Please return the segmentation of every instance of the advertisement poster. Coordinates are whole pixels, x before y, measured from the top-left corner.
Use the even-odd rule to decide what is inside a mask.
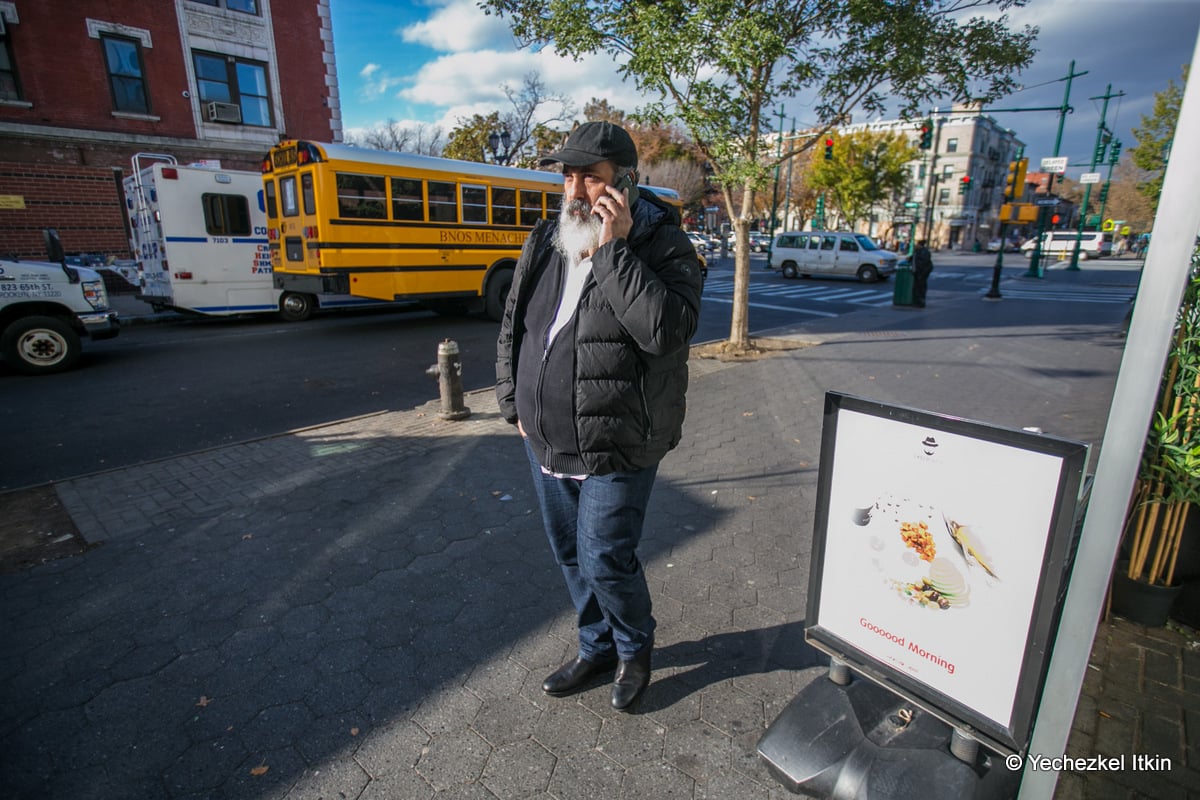
[[[825,498],[816,609],[813,623],[913,684],[929,688],[1006,731],[1012,727],[1022,679],[1028,677],[1030,640],[1039,611],[1051,613],[1042,601],[1059,587],[1045,585],[1047,559],[1059,519],[1064,460],[1061,453],[1041,451],[932,424],[841,408],[836,414],[836,438],[829,453],[822,452]],[[1073,513],[1075,497],[1065,504]]]

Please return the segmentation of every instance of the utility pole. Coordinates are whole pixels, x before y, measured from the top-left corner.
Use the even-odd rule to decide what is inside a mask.
[[[1106,116],[1108,104],[1111,98],[1124,96],[1124,91],[1113,94],[1109,83],[1103,96],[1088,98],[1092,100],[1103,99],[1102,111],[1098,127],[1095,147],[1092,156],[1089,172],[1094,172],[1098,163],[1103,162],[1108,143],[1111,137],[1106,126]],[[1077,225],[1077,236],[1072,253],[1072,257],[1068,269],[1079,271],[1079,259],[1084,221],[1090,199],[1092,184],[1087,184],[1085,190],[1081,211]]]
[[[1059,121],[1053,156],[1058,158],[1065,122],[1065,117],[1073,111],[1069,103],[1071,85],[1073,78],[1088,74],[1087,71],[1075,73],[1075,61],[1071,60],[1069,67],[1063,103],[1059,110]],[[1038,222],[1035,243],[1026,277],[1042,277],[1040,264],[1041,260],[1041,247],[1045,226],[1046,209],[1040,208],[1038,212]],[[1051,196],[1054,180],[1054,173],[1050,173],[1047,183],[1047,197]]]
[[[925,197],[923,239],[929,246],[930,242],[930,231],[932,224],[934,201],[936,199],[937,179],[936,173],[937,151],[940,141],[942,127],[944,120],[940,114],[939,109],[935,107],[930,116],[937,116],[936,132],[930,154],[930,162]]]
[[[796,136],[796,120],[794,117],[792,121],[791,132],[788,139],[788,145],[787,174],[785,192],[785,200],[783,218],[783,227],[787,231],[790,211],[790,202],[792,183],[792,173],[794,157],[792,150]]]
[[[782,150],[784,134],[783,129],[785,114],[783,106],[781,104],[778,114],[780,122],[777,144],[776,162],[770,222],[770,242],[768,246],[767,259],[768,269],[771,262],[772,251],[776,228],[776,216],[778,208],[778,187],[782,157]]]

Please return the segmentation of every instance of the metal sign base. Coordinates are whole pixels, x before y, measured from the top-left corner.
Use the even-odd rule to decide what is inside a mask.
[[[951,753],[954,730],[937,718],[914,707],[908,701],[868,680],[855,679],[843,687],[823,674],[803,689],[774,721],[759,742],[758,751],[775,779],[792,793],[837,800],[879,800],[883,798],[934,800],[989,800],[1016,797],[1021,772],[1007,770],[1002,759],[980,747],[967,762]]]

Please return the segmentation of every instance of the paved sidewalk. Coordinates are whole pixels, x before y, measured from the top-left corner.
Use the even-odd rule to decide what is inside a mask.
[[[654,680],[636,715],[613,713],[603,682],[573,698],[553,699],[540,692],[541,678],[574,652],[574,626],[559,575],[546,548],[518,437],[499,417],[490,391],[468,396],[472,417],[456,424],[437,419],[435,402],[61,482],[55,489],[93,550],[0,579],[0,796],[7,798],[639,798],[786,798],[754,752],[762,732],[800,688],[822,673],[821,660],[802,642],[824,396],[830,390],[1099,443],[1124,342],[1118,334],[1127,305],[1108,304],[1101,323],[1080,304],[1019,299],[995,302],[939,290],[934,282],[924,310],[882,308],[775,332],[813,345],[746,364],[694,359],[684,443],[662,463],[643,551],[659,621]],[[1071,755],[1153,754],[1171,759],[1172,771],[1064,774],[1060,798],[1194,797],[1200,794],[1200,658],[1193,635],[1114,620],[1100,625],[1069,751]],[[1021,279],[1012,269],[1004,286],[1135,285],[1137,272],[1090,266],[1079,273],[1051,269],[1043,279]]]

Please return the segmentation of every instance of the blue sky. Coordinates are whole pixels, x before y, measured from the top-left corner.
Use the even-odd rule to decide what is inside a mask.
[[[607,99],[613,106],[630,112],[649,99],[621,81],[610,58],[600,54],[577,62],[555,56],[549,49],[538,52],[518,48],[504,20],[485,15],[473,0],[428,0],[424,2],[394,2],[390,0],[332,0],[333,29],[344,125],[349,130],[368,128],[392,118],[403,124],[439,124],[448,132],[460,117],[510,108],[501,86],[518,86],[524,75],[536,70],[551,91],[569,95],[580,109],[592,97]],[[1102,101],[1090,99],[1104,94],[1107,86],[1126,95],[1110,101],[1107,122],[1128,149],[1135,142],[1130,131],[1152,109],[1153,95],[1173,79],[1179,84],[1182,66],[1191,61],[1200,29],[1200,0],[1031,0],[1027,7],[1008,12],[1014,28],[1026,24],[1040,26],[1035,63],[1018,78],[1027,88],[997,103],[1002,108],[1059,106],[1063,101],[1068,64],[1074,59],[1076,72],[1088,72],[1073,81],[1060,154],[1078,163],[1089,159],[1095,139]],[[1052,152],[1060,118],[1055,112],[996,113],[995,118],[1025,141],[1032,165]],[[807,107],[798,100],[785,104],[785,112],[802,127],[809,120]]]

